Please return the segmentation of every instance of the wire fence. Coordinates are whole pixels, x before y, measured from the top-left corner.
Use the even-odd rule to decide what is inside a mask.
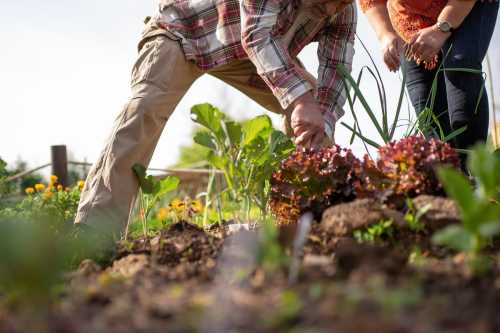
[[[51,151],[52,161],[48,163],[32,168],[10,176],[5,179],[5,182],[13,182],[29,175],[37,172],[46,168],[51,167],[51,174],[57,176],[61,184],[67,185],[68,171],[68,166],[73,166],[90,167],[94,164],[88,162],[74,161],[70,161],[67,159],[66,146],[62,145],[58,146],[51,146]],[[197,163],[184,168],[148,168],[147,171],[160,173],[159,178],[171,175],[192,180],[200,179],[201,180],[207,176],[212,172],[218,174],[222,174],[222,172],[218,170],[213,170],[197,167],[204,167],[207,163]]]

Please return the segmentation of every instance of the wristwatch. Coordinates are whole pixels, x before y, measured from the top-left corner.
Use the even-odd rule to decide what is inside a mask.
[[[449,22],[445,21],[438,21],[436,25],[439,31],[446,33],[451,33],[455,30]]]

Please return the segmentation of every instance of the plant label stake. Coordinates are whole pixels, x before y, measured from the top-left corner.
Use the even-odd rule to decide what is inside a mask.
[[[310,212],[306,212],[299,218],[298,223],[298,227],[296,236],[294,241],[293,248],[293,255],[289,275],[289,284],[295,284],[297,281],[300,268],[301,261],[303,253],[303,248],[305,244],[307,236],[310,231],[312,222],[314,219],[314,215]]]

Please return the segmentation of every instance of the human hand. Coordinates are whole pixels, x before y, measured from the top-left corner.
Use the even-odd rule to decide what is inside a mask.
[[[387,33],[381,38],[382,53],[384,61],[390,71],[395,72],[398,70],[401,64],[401,56],[404,50],[404,43],[402,39],[398,35],[394,33]]]
[[[408,48],[408,55],[418,61],[428,62],[433,60],[434,57],[439,53],[447,39],[451,36],[451,33],[446,33],[441,31],[435,26],[430,26],[432,27],[424,28],[417,32],[410,42]]]
[[[295,139],[295,144],[299,146],[308,147],[320,147],[325,136],[324,119],[322,111],[313,95],[309,92],[299,98],[294,102],[291,117],[291,125]]]

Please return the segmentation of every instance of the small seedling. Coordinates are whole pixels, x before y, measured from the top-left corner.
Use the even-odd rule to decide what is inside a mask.
[[[379,240],[386,238],[392,239],[393,235],[394,228],[393,227],[393,220],[382,220],[378,223],[361,230],[354,230],[353,236],[358,243],[374,243]]]
[[[425,226],[420,219],[429,211],[432,206],[431,204],[426,205],[418,210],[415,209],[413,202],[409,197],[406,201],[408,209],[404,217],[404,219],[408,224],[411,230],[416,232],[420,232],[425,230]]]
[[[140,185],[141,193],[139,204],[140,204],[140,218],[142,223],[144,236],[148,236],[148,230],[147,221],[154,207],[161,199],[163,197],[177,188],[180,182],[178,178],[172,176],[168,176],[164,179],[158,180],[152,176],[146,174],[146,168],[139,164],[135,164],[132,169],[136,176]]]

